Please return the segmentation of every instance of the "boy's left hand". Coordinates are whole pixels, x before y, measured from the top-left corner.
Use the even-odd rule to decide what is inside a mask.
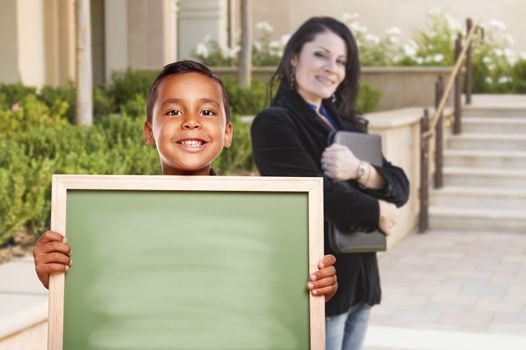
[[[307,287],[311,292],[313,296],[325,296],[325,301],[327,301],[336,293],[338,286],[336,275],[336,270],[334,266],[333,266],[336,261],[335,255],[326,255],[319,261],[318,266],[319,270],[312,274],[311,275],[307,284]]]

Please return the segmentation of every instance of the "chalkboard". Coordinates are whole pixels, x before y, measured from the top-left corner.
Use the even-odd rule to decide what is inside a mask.
[[[323,186],[320,178],[227,177],[208,176],[111,176],[55,175],[53,179],[51,229],[65,234],[72,249],[73,267],[65,274],[54,274],[50,281],[49,333],[48,349],[324,349],[324,299],[310,296],[305,286],[310,272],[314,272],[323,252]]]

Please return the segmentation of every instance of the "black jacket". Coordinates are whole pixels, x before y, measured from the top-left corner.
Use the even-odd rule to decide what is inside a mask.
[[[260,112],[255,118],[251,128],[254,158],[262,176],[290,176],[323,177],[321,166],[321,155],[328,144],[328,137],[331,130],[302,98],[295,91],[287,90],[274,102],[272,107]],[[335,254],[337,260],[336,266],[339,288],[336,294],[326,305],[326,312],[329,316],[346,312],[350,306],[363,302],[373,305],[380,302],[381,292],[376,253],[361,253],[359,254]],[[346,231],[360,230],[371,231],[378,227],[379,215],[379,205],[376,199],[363,193],[355,181],[347,181],[337,182],[324,177],[324,199],[325,233],[328,228],[327,220]],[[385,187],[381,190],[368,190],[370,194],[400,206],[407,202],[409,191],[409,182],[402,169],[394,166],[384,159],[383,166],[375,168],[385,179]],[[359,124],[350,120],[341,118],[330,106],[326,106],[332,116],[343,130],[359,131]],[[325,250],[327,254],[334,254],[330,249],[325,235]]]

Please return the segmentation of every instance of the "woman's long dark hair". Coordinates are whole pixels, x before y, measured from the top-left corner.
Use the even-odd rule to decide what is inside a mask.
[[[271,78],[269,85],[269,95],[272,96],[272,91],[275,84],[279,82],[279,87],[274,100],[279,99],[286,90],[295,89],[293,76],[294,72],[291,61],[294,56],[299,55],[301,50],[306,42],[312,41],[317,34],[330,31],[342,38],[346,45],[347,49],[347,53],[345,71],[345,78],[337,88],[334,94],[336,98],[334,103],[329,98],[323,102],[332,106],[340,116],[356,121],[354,106],[357,97],[359,86],[360,67],[357,44],[354,37],[348,27],[343,23],[331,17],[312,17],[305,22],[296,30],[287,43],[282,57],[277,69]]]

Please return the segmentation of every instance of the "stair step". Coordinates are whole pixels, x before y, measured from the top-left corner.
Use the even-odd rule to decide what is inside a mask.
[[[429,211],[429,224],[431,229],[454,230],[500,231],[503,232],[517,232],[526,233],[526,216],[523,211],[517,211],[490,209],[469,209],[451,208],[439,206],[430,206]]]
[[[443,171],[444,179],[444,186],[487,187],[515,189],[526,189],[526,171],[522,169],[494,169],[455,167],[444,167]]]
[[[479,188],[475,187],[460,187],[449,186],[439,189],[432,189],[430,192],[430,204],[433,206],[453,208],[469,208],[492,209],[496,208],[516,211],[521,210],[526,213],[526,189],[521,190],[509,189],[499,189],[483,187]]]
[[[526,134],[526,116],[523,118],[510,118],[504,117],[500,118],[488,117],[470,117],[462,118],[462,133],[511,133],[515,134],[520,133]]]
[[[481,168],[503,168],[526,169],[526,152],[510,151],[488,151],[466,150],[444,150],[444,167],[458,167]]]
[[[452,135],[447,140],[447,149],[466,150],[501,150],[522,151],[526,150],[526,134],[511,135],[507,134],[486,134],[479,133],[475,134],[470,134]]]
[[[526,117],[526,108],[523,106],[512,106],[504,108],[505,107],[489,106],[463,106],[462,111],[462,117],[513,117]]]

